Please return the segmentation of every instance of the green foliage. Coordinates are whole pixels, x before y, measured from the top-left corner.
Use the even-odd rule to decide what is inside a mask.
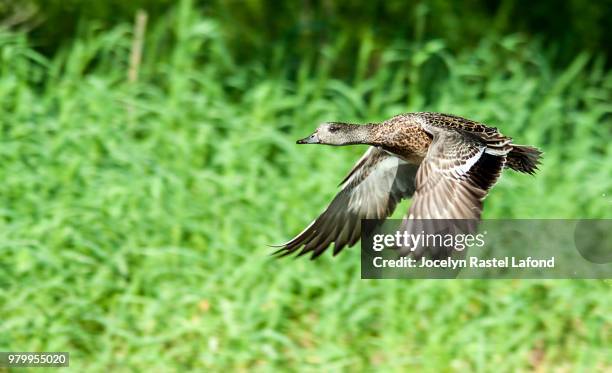
[[[569,0],[546,1],[508,0],[483,1],[467,0],[462,1],[430,0],[424,1],[380,0],[357,2],[348,0],[292,1],[250,0],[246,1],[190,0],[193,8],[219,20],[232,55],[239,60],[262,61],[270,58],[269,48],[280,46],[291,62],[311,57],[318,49],[341,37],[340,60],[333,62],[337,70],[350,74],[356,50],[365,38],[372,37],[377,46],[386,47],[399,39],[417,42],[440,38],[446,40],[448,47],[455,52],[474,47],[484,35],[495,36],[521,32],[543,41],[546,51],[557,63],[566,64],[578,53],[585,50],[610,56],[611,35],[609,31],[612,14],[612,0],[589,1]],[[168,0],[19,0],[0,0],[0,25],[17,26],[25,23],[36,48],[51,56],[76,34],[89,29],[107,30],[120,22],[131,22],[137,9],[145,10],[155,24],[164,19],[177,2]]]
[[[323,120],[376,121],[405,111],[428,110],[450,112],[493,124],[520,143],[537,145],[546,152],[541,170],[535,178],[508,172],[486,200],[485,217],[553,218],[611,217],[612,174],[611,109],[612,77],[602,59],[582,52],[561,69],[552,68],[539,43],[516,34],[500,38],[485,38],[473,48],[456,54],[442,38],[416,43],[394,43],[382,49],[368,32],[360,42],[349,78],[339,79],[333,64],[342,57],[344,34],[334,38],[314,56],[296,62],[284,46],[269,46],[270,63],[240,63],[226,37],[228,30],[218,19],[201,16],[186,2],[149,29],[138,83],[126,82],[132,28],[123,25],[101,33],[84,34],[50,60],[35,52],[22,35],[0,34],[0,251],[0,351],[70,351],[73,371],[295,370],[302,369],[346,370],[507,371],[556,368],[581,371],[610,370],[611,283],[602,281],[364,281],[359,279],[359,254],[354,247],[336,259],[326,255],[316,262],[270,259],[267,244],[281,242],[297,232],[322,209],[336,191],[335,186],[364,148],[295,147],[294,142]]]

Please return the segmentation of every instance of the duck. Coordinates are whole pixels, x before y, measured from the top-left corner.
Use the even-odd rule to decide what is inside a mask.
[[[340,190],[321,214],[292,239],[280,245],[272,245],[279,249],[273,254],[280,256],[295,254],[299,256],[311,253],[311,259],[317,258],[333,245],[333,256],[337,255],[343,248],[353,246],[361,237],[361,219],[384,220],[392,214],[400,201],[411,198],[411,204],[403,221],[412,221],[420,219],[459,219],[480,220],[485,197],[506,169],[533,175],[541,162],[542,153],[537,147],[513,144],[511,137],[503,135],[497,128],[456,115],[430,112],[418,112],[397,115],[380,123],[355,124],[340,122],[327,122],[320,124],[310,136],[297,140],[297,144],[315,144],[335,146],[364,145],[370,146],[340,183]]]

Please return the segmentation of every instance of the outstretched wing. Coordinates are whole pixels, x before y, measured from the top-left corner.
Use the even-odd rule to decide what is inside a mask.
[[[335,197],[325,211],[306,228],[293,239],[282,245],[276,253],[282,256],[291,254],[303,247],[297,256],[312,252],[312,260],[321,254],[334,242],[334,256],[346,246],[352,246],[360,239],[361,231],[361,219],[384,219],[393,212],[398,202],[414,193],[417,166],[410,164],[375,147],[371,147],[356,164],[341,184],[342,189]]]
[[[434,136],[426,156],[419,167],[416,178],[416,188],[408,214],[402,223],[400,230],[413,234],[423,231],[429,234],[442,232],[467,233],[475,230],[482,212],[483,200],[502,172],[506,159],[505,155],[511,149],[508,145],[511,141],[497,138],[489,142],[457,129],[444,129],[424,126],[425,130]],[[433,257],[448,257],[452,252],[452,248],[444,247],[427,247],[421,245],[413,247],[399,247],[402,256],[410,253],[418,259],[428,250]]]
[[[433,141],[416,175],[416,189],[408,215],[408,219],[479,219],[482,211],[482,202],[488,191],[498,179],[505,163],[505,153],[511,149],[504,144],[494,148],[485,142],[461,131],[426,128],[433,136]]]

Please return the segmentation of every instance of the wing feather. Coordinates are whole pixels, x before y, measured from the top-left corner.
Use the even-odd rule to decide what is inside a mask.
[[[401,228],[412,234],[419,233],[421,228],[440,229],[445,223],[441,221],[435,222],[435,219],[462,220],[477,222],[480,218],[484,199],[490,189],[498,179],[506,161],[505,155],[498,146],[494,155],[488,151],[489,147],[487,142],[466,134],[459,130],[424,126],[424,128],[434,136],[426,156],[423,160],[416,175],[416,188],[410,208]],[[423,254],[424,248],[418,248],[412,255],[419,256]],[[465,227],[474,227],[473,223],[467,222]],[[403,254],[407,254],[406,248],[399,248]],[[425,219],[433,219],[428,221],[420,221]]]
[[[323,213],[293,239],[281,245],[276,254],[283,256],[294,253],[301,248],[298,255],[312,254],[312,259],[319,257],[333,242],[334,246],[333,255],[338,254],[344,247],[354,245],[359,239],[361,235],[361,219],[384,219],[392,213],[401,199],[411,196],[415,189],[415,177],[417,170],[417,166],[409,164],[400,159],[372,146],[365,153],[341,183],[341,190]]]
[[[408,217],[414,219],[479,219],[482,211],[482,201],[490,188],[497,180],[505,162],[505,155],[493,155],[488,152],[489,146],[485,141],[481,141],[458,130],[424,126],[425,129],[433,135],[433,140],[423,161],[417,173],[416,182],[416,189],[412,204],[409,210]]]

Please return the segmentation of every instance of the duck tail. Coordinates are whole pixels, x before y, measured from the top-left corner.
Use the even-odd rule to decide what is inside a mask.
[[[537,148],[530,146],[512,144],[513,148],[507,155],[507,159],[506,166],[516,171],[534,175],[541,161],[542,152]]]

